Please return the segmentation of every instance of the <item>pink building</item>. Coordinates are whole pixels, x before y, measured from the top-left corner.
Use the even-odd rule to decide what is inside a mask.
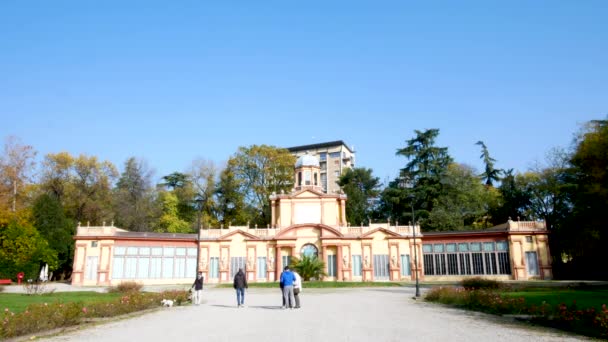
[[[368,226],[352,227],[346,224],[345,207],[346,195],[324,193],[321,183],[319,160],[309,155],[303,155],[295,163],[295,186],[291,194],[273,194],[270,198],[272,214],[271,223],[265,228],[242,226],[199,230],[199,234],[182,234],[129,232],[116,227],[78,227],[72,279],[73,285],[112,285],[125,281],[136,281],[146,284],[187,284],[192,282],[197,270],[203,272],[206,282],[215,283],[230,282],[239,267],[245,269],[249,281],[258,282],[276,281],[283,266],[289,264],[291,257],[305,255],[316,255],[326,263],[327,281],[413,281],[417,270],[420,280],[449,280],[472,276],[481,276],[499,279],[552,279],[551,260],[545,223],[511,221],[489,229],[465,232],[433,232],[421,233],[418,226],[397,226],[386,223],[373,223]],[[414,264],[414,250],[417,255],[418,265]]]

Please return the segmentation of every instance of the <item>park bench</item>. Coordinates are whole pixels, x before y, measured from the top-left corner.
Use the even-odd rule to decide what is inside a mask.
[[[12,283],[11,279],[0,279],[0,285],[8,285],[12,284]]]

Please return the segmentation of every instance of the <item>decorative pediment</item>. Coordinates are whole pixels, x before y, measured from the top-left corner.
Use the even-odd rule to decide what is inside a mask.
[[[322,192],[318,191],[314,189],[306,188],[308,189],[303,189],[295,192],[290,196],[293,198],[304,198],[317,197],[315,198],[323,197],[325,194]]]
[[[388,230],[384,228],[376,228],[360,236],[361,238],[370,237],[375,234],[380,232],[381,233],[386,236],[396,237],[400,237],[401,235],[395,232]]]
[[[260,240],[260,237],[257,236],[246,232],[239,229],[219,237],[220,240],[233,240],[235,235],[242,235],[245,239],[254,240]]]
[[[275,234],[275,239],[292,239],[297,237],[298,230],[311,229],[315,229],[320,231],[320,238],[340,238],[345,236],[339,231],[335,228],[326,225],[320,224],[301,224],[297,225],[294,225],[287,228],[283,229],[276,235]]]

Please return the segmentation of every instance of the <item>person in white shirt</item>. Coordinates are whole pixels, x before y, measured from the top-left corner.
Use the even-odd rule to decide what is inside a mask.
[[[302,291],[302,279],[300,275],[294,270],[295,271],[292,271],[295,277],[294,286],[294,288],[295,308],[298,309],[300,308],[300,300],[299,295]]]

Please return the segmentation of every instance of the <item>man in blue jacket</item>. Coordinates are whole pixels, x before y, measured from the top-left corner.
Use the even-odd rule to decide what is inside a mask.
[[[280,282],[283,288],[283,294],[284,304],[282,307],[284,310],[288,304],[290,309],[292,308],[292,303],[294,303],[294,295],[293,286],[296,279],[294,275],[290,270],[287,265],[281,275]]]

